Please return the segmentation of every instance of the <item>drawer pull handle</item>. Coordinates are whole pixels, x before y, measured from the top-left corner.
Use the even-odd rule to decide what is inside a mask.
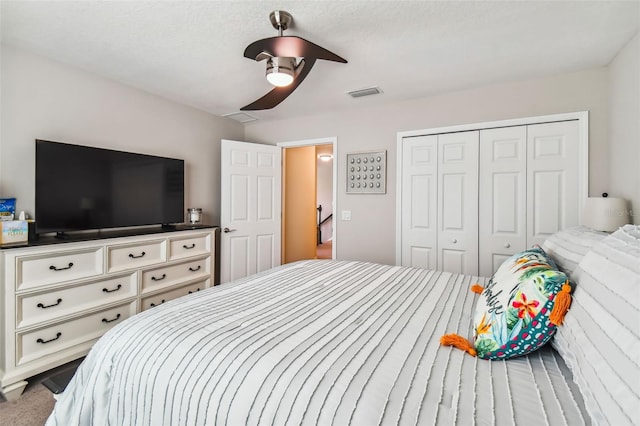
[[[52,307],[59,305],[62,301],[62,300],[63,299],[59,298],[56,303],[49,305],[44,305],[41,303],[37,304],[37,307],[44,309]]]
[[[195,243],[192,243],[191,246],[183,245],[183,248],[186,249],[191,249],[195,248],[196,244],[195,246]]]
[[[191,291],[191,290],[187,293],[190,294],[194,293],[194,291]],[[200,290],[198,287],[195,292],[197,292],[201,291]]]
[[[162,276],[158,278],[154,276],[151,277],[151,280],[155,281],[159,281],[164,279],[166,278],[166,274],[162,274]]]
[[[140,258],[142,258],[146,254],[143,250],[140,255],[137,255],[137,256],[131,253],[128,256],[133,259]]]
[[[66,270],[72,268],[74,264],[71,262],[70,262],[67,267],[57,268],[56,266],[52,265],[48,268],[51,270],[55,271],[59,271]]]
[[[196,268],[189,267],[189,269],[191,272],[195,272],[200,270],[201,269],[201,265],[197,265],[199,266]]]
[[[43,340],[42,338],[38,338],[37,341],[37,343],[45,344],[59,339],[63,333],[59,332],[56,334],[56,337],[48,340]]]
[[[151,307],[154,307],[159,305],[165,303],[165,299],[164,300],[163,298],[161,302],[157,304],[153,303],[150,304]]]
[[[116,317],[113,319],[109,320],[105,318],[102,319],[102,322],[105,323],[110,323],[118,320],[119,318],[120,320],[121,315],[119,312]]]
[[[122,287],[121,283],[120,285],[119,283],[116,288],[110,290],[106,288],[103,288],[102,291],[106,293],[109,293],[117,291],[121,289]]]

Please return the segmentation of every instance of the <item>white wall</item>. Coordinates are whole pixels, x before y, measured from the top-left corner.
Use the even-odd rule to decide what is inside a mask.
[[[1,76],[2,110],[0,140],[0,197],[17,197],[17,211],[24,210],[33,216],[35,203],[34,142],[35,138],[184,159],[186,184],[185,207],[201,207],[204,211],[204,223],[219,223],[220,181],[220,140],[224,138],[242,140],[244,132],[241,123],[215,116],[68,66],[2,45],[1,52]]]
[[[608,147],[609,147],[609,184],[608,191],[610,195],[629,199],[631,206],[633,223],[640,224],[640,33],[636,35],[619,53],[610,64],[609,84],[610,96]]]
[[[607,138],[608,106],[608,69],[600,68],[522,82],[510,82],[382,106],[340,111],[307,117],[265,122],[258,121],[246,125],[245,140],[268,143],[338,136],[338,151],[333,159],[338,162],[337,202],[334,228],[337,233],[337,257],[341,259],[357,259],[391,264],[395,263],[396,132],[471,123],[588,110],[590,115],[590,194],[597,194],[608,188],[609,169]],[[344,160],[348,152],[364,151],[386,149],[388,166],[386,195],[346,194]],[[352,211],[352,221],[339,220],[342,210]]]
[[[359,259],[387,263],[395,262],[395,208],[396,140],[397,132],[435,127],[586,110],[590,111],[590,195],[597,195],[604,191],[632,199],[637,211],[640,200],[640,174],[638,165],[638,36],[614,60],[610,68],[595,69],[521,82],[510,82],[377,107],[369,107],[299,118],[247,124],[244,130],[239,123],[202,112],[53,61],[3,46],[1,50],[1,69],[0,196],[18,197],[18,209],[33,213],[34,203],[33,140],[39,138],[173,157],[185,158],[187,166],[186,207],[203,207],[206,222],[219,223],[219,142],[222,138],[270,143],[337,136],[339,149],[334,155],[338,165],[337,202],[334,227],[340,233],[336,255],[342,259]],[[386,195],[345,194],[344,158],[347,152],[387,149],[389,170]],[[339,220],[341,210],[352,210],[353,221]],[[634,167],[627,166],[635,158]]]

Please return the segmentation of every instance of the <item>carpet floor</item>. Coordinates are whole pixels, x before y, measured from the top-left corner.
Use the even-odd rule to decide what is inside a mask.
[[[43,426],[53,409],[55,402],[52,392],[41,383],[55,376],[72,377],[66,373],[71,369],[75,370],[82,360],[80,359],[42,373],[27,380],[28,384],[23,394],[15,401],[6,401],[0,394],[0,425],[23,426]]]
[[[319,259],[332,259],[332,241],[330,240],[318,245],[317,244],[316,253],[316,258]]]

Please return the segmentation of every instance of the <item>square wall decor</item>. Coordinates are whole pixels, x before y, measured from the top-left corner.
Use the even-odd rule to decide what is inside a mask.
[[[386,194],[386,150],[382,151],[377,151],[354,153],[347,154],[347,184],[346,193],[375,193]]]

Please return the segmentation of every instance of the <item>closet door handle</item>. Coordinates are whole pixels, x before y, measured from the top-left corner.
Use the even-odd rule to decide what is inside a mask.
[[[223,227],[223,232],[226,233],[228,233],[236,231],[236,229],[231,229],[227,227],[225,227],[224,229]]]

